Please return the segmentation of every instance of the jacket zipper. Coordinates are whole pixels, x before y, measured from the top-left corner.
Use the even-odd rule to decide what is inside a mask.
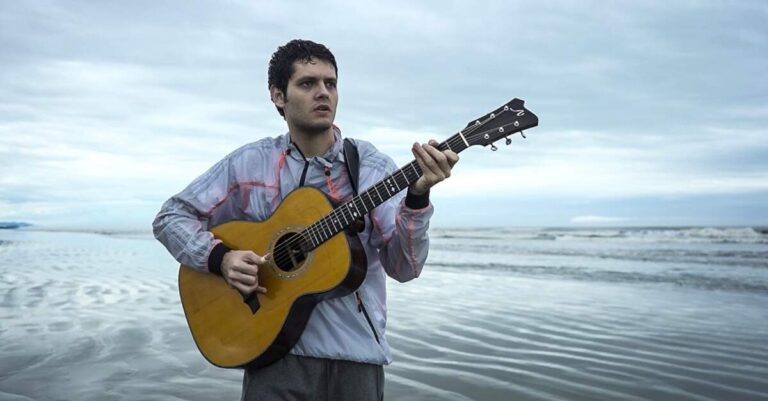
[[[363,313],[366,320],[375,338],[376,342],[380,344],[380,340],[376,330],[375,329],[371,319],[365,307],[361,297],[359,291],[355,291],[355,294],[358,307],[358,312]]]

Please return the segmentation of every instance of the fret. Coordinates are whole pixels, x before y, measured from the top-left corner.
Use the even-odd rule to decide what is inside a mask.
[[[393,195],[398,193],[401,188],[399,188],[395,179],[392,175],[387,180],[388,185],[389,185],[388,189],[391,189],[391,194]],[[394,181],[394,186],[393,184]]]
[[[348,203],[344,205],[346,206],[346,208],[345,212],[348,212],[352,220],[354,220],[355,216],[355,213],[352,208],[354,206],[349,203]]]
[[[470,146],[463,134],[461,130],[458,134],[459,136],[460,134],[461,138],[466,146],[467,147],[469,147]]]
[[[370,210],[370,209],[364,198],[364,191],[363,193],[359,193],[353,200],[355,202],[360,202],[360,206],[362,206],[362,212],[363,214],[367,214]]]
[[[356,196],[353,200],[354,201],[355,201],[359,200],[361,203],[363,207],[363,214],[367,214],[372,208],[366,203],[364,196],[365,192]]]
[[[309,236],[312,237],[312,245],[316,246],[320,244],[320,242],[315,234],[314,229],[313,231],[312,226],[310,226],[303,230],[309,233]]]
[[[332,213],[326,217],[326,222],[329,228],[329,238],[334,235],[337,231],[335,223],[333,218],[334,214]]]
[[[384,200],[379,192],[377,188],[378,184],[376,185],[374,185],[373,188],[374,189],[376,193],[379,198],[379,202],[383,203]]]
[[[413,170],[416,177],[418,177],[420,176],[420,172],[417,170],[416,165],[418,164],[412,163],[410,165]]]
[[[406,178],[408,185],[410,185],[416,182],[418,178],[417,178],[411,175],[413,174],[411,173],[406,174],[404,171],[404,176],[405,174]]]
[[[411,182],[410,181],[408,177],[406,176],[405,171],[406,170],[401,169],[399,171],[403,177],[405,181],[405,183],[404,187],[410,185]]]
[[[458,153],[459,151],[458,149],[454,150],[455,144],[452,145],[450,139],[445,141],[445,145],[447,149],[456,152],[454,153]]]
[[[344,224],[345,226],[349,224],[351,221],[350,217],[347,215],[343,209],[344,208],[339,208],[338,211],[334,211],[334,213],[339,213],[344,219]]]
[[[324,239],[330,238],[330,235],[331,237],[333,233],[331,229],[329,229],[327,222],[327,218],[323,218],[325,219],[320,220],[321,225],[323,229],[323,233],[324,237],[326,234],[326,230],[329,235]]]
[[[388,194],[388,198],[392,196],[392,194],[389,190],[387,184],[386,186],[386,182],[382,182],[383,185],[384,183],[384,189],[386,189]]]
[[[376,203],[373,199],[371,195],[371,191],[369,190],[364,193],[367,194],[371,202],[372,207],[369,209],[367,210],[369,211],[376,207]]]
[[[407,181],[407,177],[405,177],[402,170],[398,170],[393,176],[393,180],[394,180],[398,189],[406,187],[408,185]],[[397,173],[400,173],[400,176],[397,175]],[[404,179],[406,179],[402,182],[400,181]]]
[[[332,217],[331,221],[333,225],[334,230],[340,230],[342,227],[343,229],[343,224],[339,221],[339,217],[338,214],[334,213],[330,215],[332,216]],[[338,222],[339,227],[335,226],[337,225]]]
[[[355,205],[358,210],[358,212],[360,215],[360,217],[362,217],[366,214],[367,214],[370,209],[367,208],[361,196],[356,196],[356,197],[352,199],[352,201]],[[360,210],[360,206],[362,206],[362,213]],[[358,200],[360,203],[360,205],[357,204]]]
[[[312,240],[313,244],[313,246],[315,246],[319,245],[320,242],[317,239],[315,235],[314,230],[311,229],[311,227],[305,230],[305,232],[306,230],[309,234]]]
[[[323,230],[324,240],[326,240],[333,236],[334,234],[333,230],[332,230],[328,224],[327,219],[324,219],[323,222],[324,232]]]
[[[329,226],[331,230],[331,235],[329,236],[333,236],[333,234],[337,233],[336,221],[338,221],[338,219],[328,219],[328,226]],[[330,216],[334,216],[332,213]]]

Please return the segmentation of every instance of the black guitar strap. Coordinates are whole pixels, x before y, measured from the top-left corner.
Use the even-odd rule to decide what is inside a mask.
[[[359,155],[356,145],[352,139],[344,138],[344,149],[345,161],[350,182],[355,196],[358,196],[359,184]],[[377,343],[381,343],[379,337],[367,311],[363,303],[359,290],[355,290],[355,295],[358,307],[358,311],[363,313],[371,329]],[[365,215],[361,218],[358,218],[349,228],[350,232],[355,234],[361,232],[365,229]]]
[[[358,195],[359,171],[359,156],[356,145],[352,139],[346,138],[344,140],[344,150],[345,161],[350,182],[355,196]]]
[[[343,149],[349,180],[353,190],[353,194],[357,197],[359,188],[359,154],[355,142],[349,138],[344,138],[344,145]],[[365,227],[365,217],[360,218],[350,227],[352,232],[362,232]]]

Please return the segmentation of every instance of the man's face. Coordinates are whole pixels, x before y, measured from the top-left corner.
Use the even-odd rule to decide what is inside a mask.
[[[316,134],[325,132],[332,127],[338,102],[337,79],[333,65],[322,60],[313,59],[307,63],[298,61],[293,64],[294,71],[288,83],[286,93],[283,94],[280,90],[272,88],[272,101],[278,106],[282,107],[290,129],[294,129],[310,134]]]

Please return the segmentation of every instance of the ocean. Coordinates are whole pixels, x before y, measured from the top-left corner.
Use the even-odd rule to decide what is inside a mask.
[[[578,229],[478,228],[435,228],[430,231],[432,242],[429,260],[420,278],[408,283],[389,282],[388,333],[395,360],[386,370],[385,400],[768,400],[768,230],[748,227],[710,228],[600,228]],[[176,283],[178,265],[148,233],[58,232],[27,229],[0,230],[0,400],[238,400],[240,395],[242,371],[219,369],[208,364],[198,352],[186,326]]]

